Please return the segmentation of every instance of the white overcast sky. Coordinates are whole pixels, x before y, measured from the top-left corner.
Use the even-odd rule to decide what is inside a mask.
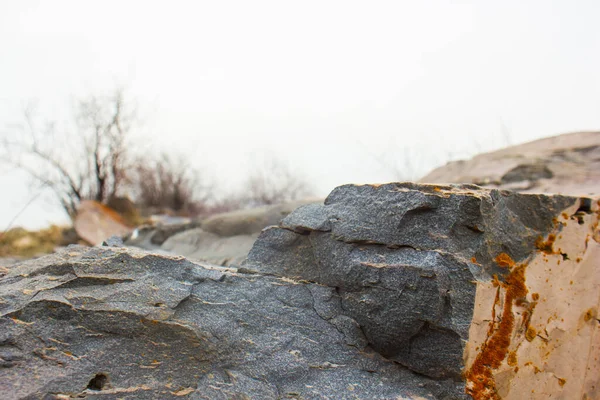
[[[0,134],[7,124],[20,122],[24,105],[35,99],[46,117],[62,121],[73,97],[105,92],[121,84],[137,102],[144,117],[144,144],[184,152],[200,167],[214,175],[229,189],[240,183],[252,160],[272,153],[315,183],[319,195],[325,195],[336,185],[349,182],[381,182],[395,179],[388,163],[401,161],[409,148],[413,172],[420,174],[448,160],[504,146],[507,131],[513,144],[565,132],[600,129],[600,0],[439,1],[283,1],[135,1],[62,1],[0,0]],[[0,180],[0,231],[32,196],[19,174],[4,170]],[[36,228],[63,218],[58,208],[39,198],[22,213],[15,224]]]

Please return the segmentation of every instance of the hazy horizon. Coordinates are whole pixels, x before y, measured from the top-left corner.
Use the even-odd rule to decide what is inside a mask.
[[[280,1],[160,2],[0,1],[0,136],[9,133],[11,124],[22,122],[23,107],[35,100],[44,119],[68,121],[73,98],[108,93],[122,85],[139,106],[142,128],[137,134],[148,148],[184,153],[199,168],[218,178],[224,191],[239,186],[253,162],[274,154],[315,184],[316,195],[324,196],[337,184],[395,181],[392,163],[402,167],[405,148],[410,152],[414,178],[449,160],[561,133],[600,129],[600,29],[597,24],[600,6],[597,1],[457,2],[446,0],[420,2],[376,1],[372,2],[306,1],[301,3]],[[0,178],[4,196],[0,196],[0,232],[32,197],[22,175],[3,167]],[[34,228],[65,220],[62,210],[39,197],[13,224]]]

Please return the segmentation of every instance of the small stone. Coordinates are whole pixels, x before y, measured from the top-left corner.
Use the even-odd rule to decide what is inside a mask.
[[[102,246],[109,247],[124,247],[123,239],[120,236],[114,235],[102,242]]]

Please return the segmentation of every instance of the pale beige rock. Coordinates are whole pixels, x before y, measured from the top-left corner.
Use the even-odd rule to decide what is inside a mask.
[[[525,193],[553,193],[573,195],[587,195],[600,193],[600,132],[576,132],[542,139],[478,155],[469,160],[452,161],[432,171],[419,181],[425,183],[473,183],[486,187],[513,190]]]
[[[131,231],[119,214],[108,207],[95,201],[89,200],[81,201],[74,223],[74,228],[79,236],[90,244],[95,245],[101,244],[105,240],[114,235],[123,236]]]
[[[474,399],[600,399],[600,340],[598,312],[600,305],[600,244],[598,240],[599,200],[591,206],[591,213],[575,213],[577,206],[566,210],[555,223],[563,226],[556,237],[552,235],[539,242],[540,251],[525,265],[512,265],[509,284],[496,284],[489,282],[478,282],[474,313],[465,352],[465,374],[468,388],[474,391]],[[520,282],[526,292],[525,299],[510,295],[518,292]],[[478,373],[487,370],[481,366],[497,364],[490,375]],[[514,325],[509,322],[514,317]]]

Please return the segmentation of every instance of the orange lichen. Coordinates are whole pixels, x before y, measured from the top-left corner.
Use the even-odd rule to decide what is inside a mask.
[[[517,356],[515,351],[509,353],[507,358],[507,362],[509,366],[516,366],[517,364]]]
[[[569,218],[568,214],[565,212],[564,213],[563,211],[562,216],[565,220],[568,220]]]
[[[505,268],[509,267],[512,268],[515,264],[515,263],[509,255],[505,253],[500,253],[494,260],[498,265],[499,266]]]
[[[501,286],[501,282],[499,280],[497,275],[495,274],[493,274],[492,279],[492,284],[494,287],[498,287]]]
[[[596,313],[594,309],[593,308],[589,308],[584,314],[584,316],[583,318],[585,322],[587,322],[594,318],[595,318]]]
[[[476,400],[499,400],[500,398],[497,392],[495,381],[493,377],[493,370],[497,369],[508,356],[508,351],[511,341],[511,337],[515,323],[515,317],[513,313],[513,305],[525,297],[528,291],[525,282],[525,271],[526,265],[517,265],[501,284],[504,291],[504,299],[502,313],[498,322],[493,314],[486,341],[482,344],[482,349],[465,375],[468,382],[466,392]],[[502,254],[495,258],[497,263],[503,262],[514,265],[514,261],[507,255],[503,256]]]
[[[563,387],[566,383],[566,379],[560,378],[558,378],[558,382],[561,387]]]
[[[540,293],[534,293],[532,294],[532,298],[534,301],[538,301],[540,297],[539,294]]]
[[[543,237],[540,236],[536,239],[535,244],[536,248],[543,252],[547,254],[550,254],[554,253],[553,245],[557,237],[553,234],[549,234],[548,238],[545,242],[543,238]]]
[[[537,335],[537,331],[532,327],[528,327],[526,331],[525,336],[526,340],[530,342],[534,340],[534,339]]]
[[[472,257],[471,260],[472,263],[477,263],[477,261],[475,257]]]

